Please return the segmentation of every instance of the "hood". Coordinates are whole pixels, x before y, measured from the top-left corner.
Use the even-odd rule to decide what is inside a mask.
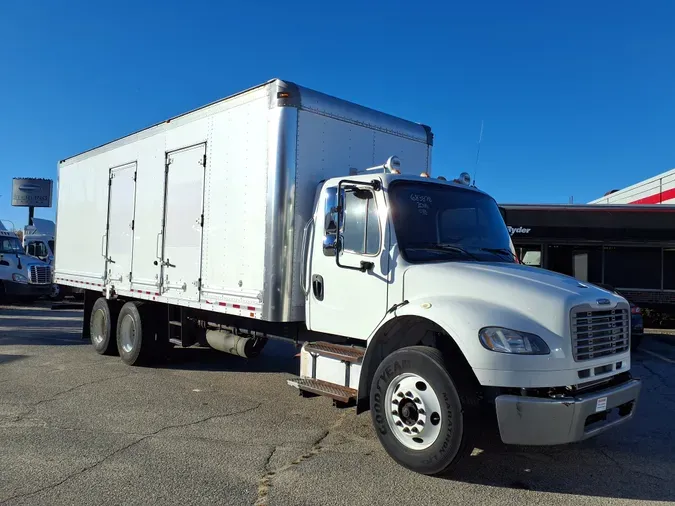
[[[404,275],[404,299],[410,299],[443,297],[466,309],[475,310],[482,307],[493,314],[506,312],[522,314],[551,330],[561,332],[566,327],[571,308],[580,304],[588,303],[593,306],[611,308],[624,300],[618,295],[591,284],[583,282],[571,277],[542,269],[519,264],[468,262],[447,262],[442,263],[415,265],[408,268]],[[609,301],[609,305],[600,306],[598,301]]]

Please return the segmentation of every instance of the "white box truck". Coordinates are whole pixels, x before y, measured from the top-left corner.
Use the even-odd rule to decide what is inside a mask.
[[[168,347],[202,345],[249,358],[258,355],[268,338],[291,339],[302,344],[299,376],[288,381],[304,395],[328,395],[340,406],[356,405],[357,412],[370,409],[377,435],[386,450],[398,463],[420,473],[437,474],[450,470],[475,447],[484,422],[494,421],[505,444],[548,445],[575,442],[603,432],[633,417],[641,384],[630,375],[630,307],[624,298],[568,277],[518,264],[500,208],[491,197],[469,184],[465,176],[453,181],[430,177],[432,140],[431,129],[287,82],[274,80],[59,162],[56,271],[57,283],[86,289],[84,335],[99,353],[118,354],[130,366],[161,357]]]

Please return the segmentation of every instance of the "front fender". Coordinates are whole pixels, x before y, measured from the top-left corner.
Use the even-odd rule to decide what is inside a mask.
[[[455,296],[437,296],[414,299],[386,316],[369,338],[360,378],[358,411],[363,411],[362,406],[367,405],[370,378],[384,356],[398,348],[418,344],[414,336],[409,339],[404,335],[408,330],[406,326],[396,325],[400,321],[412,325],[425,324],[446,334],[453,340],[471,369],[524,371],[531,370],[544,370],[554,367],[566,368],[571,351],[570,344],[550,329],[545,327],[525,312],[520,312],[487,301]],[[493,352],[483,347],[478,338],[479,330],[487,326],[498,326],[531,333],[538,335],[546,341],[551,351],[551,355],[541,356],[520,356]]]

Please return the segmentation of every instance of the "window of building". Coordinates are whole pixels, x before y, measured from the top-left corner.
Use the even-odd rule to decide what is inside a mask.
[[[605,252],[605,283],[617,288],[648,289],[661,289],[661,249],[650,247],[606,247]]]

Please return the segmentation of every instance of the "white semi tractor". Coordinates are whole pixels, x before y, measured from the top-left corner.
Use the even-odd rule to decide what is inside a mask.
[[[19,238],[14,232],[5,230],[4,225],[0,231],[0,301],[7,302],[30,302],[51,293],[52,275],[51,268],[48,264],[37,258],[26,254]]]
[[[33,218],[33,225],[25,226],[23,232],[23,248],[27,255],[37,258],[50,265],[53,275],[54,263],[54,257],[56,248],[55,237],[55,222],[45,219]],[[84,292],[82,288],[67,286],[62,286],[56,283],[52,283],[49,296],[50,300],[60,300],[70,294],[76,298],[81,298]]]
[[[431,129],[284,81],[274,80],[59,162],[56,282],[85,289],[85,335],[100,354],[117,354],[130,366],[160,358],[169,347],[203,345],[244,357],[257,356],[269,338],[291,339],[302,344],[298,377],[288,381],[304,395],[328,395],[340,406],[356,405],[358,412],[370,409],[377,435],[387,452],[400,464],[423,474],[448,472],[479,443],[482,424],[495,422],[505,444],[550,445],[582,441],[633,417],[641,385],[630,373],[630,306],[622,297],[562,275],[518,264],[497,202],[463,178],[453,182],[431,177]]]

